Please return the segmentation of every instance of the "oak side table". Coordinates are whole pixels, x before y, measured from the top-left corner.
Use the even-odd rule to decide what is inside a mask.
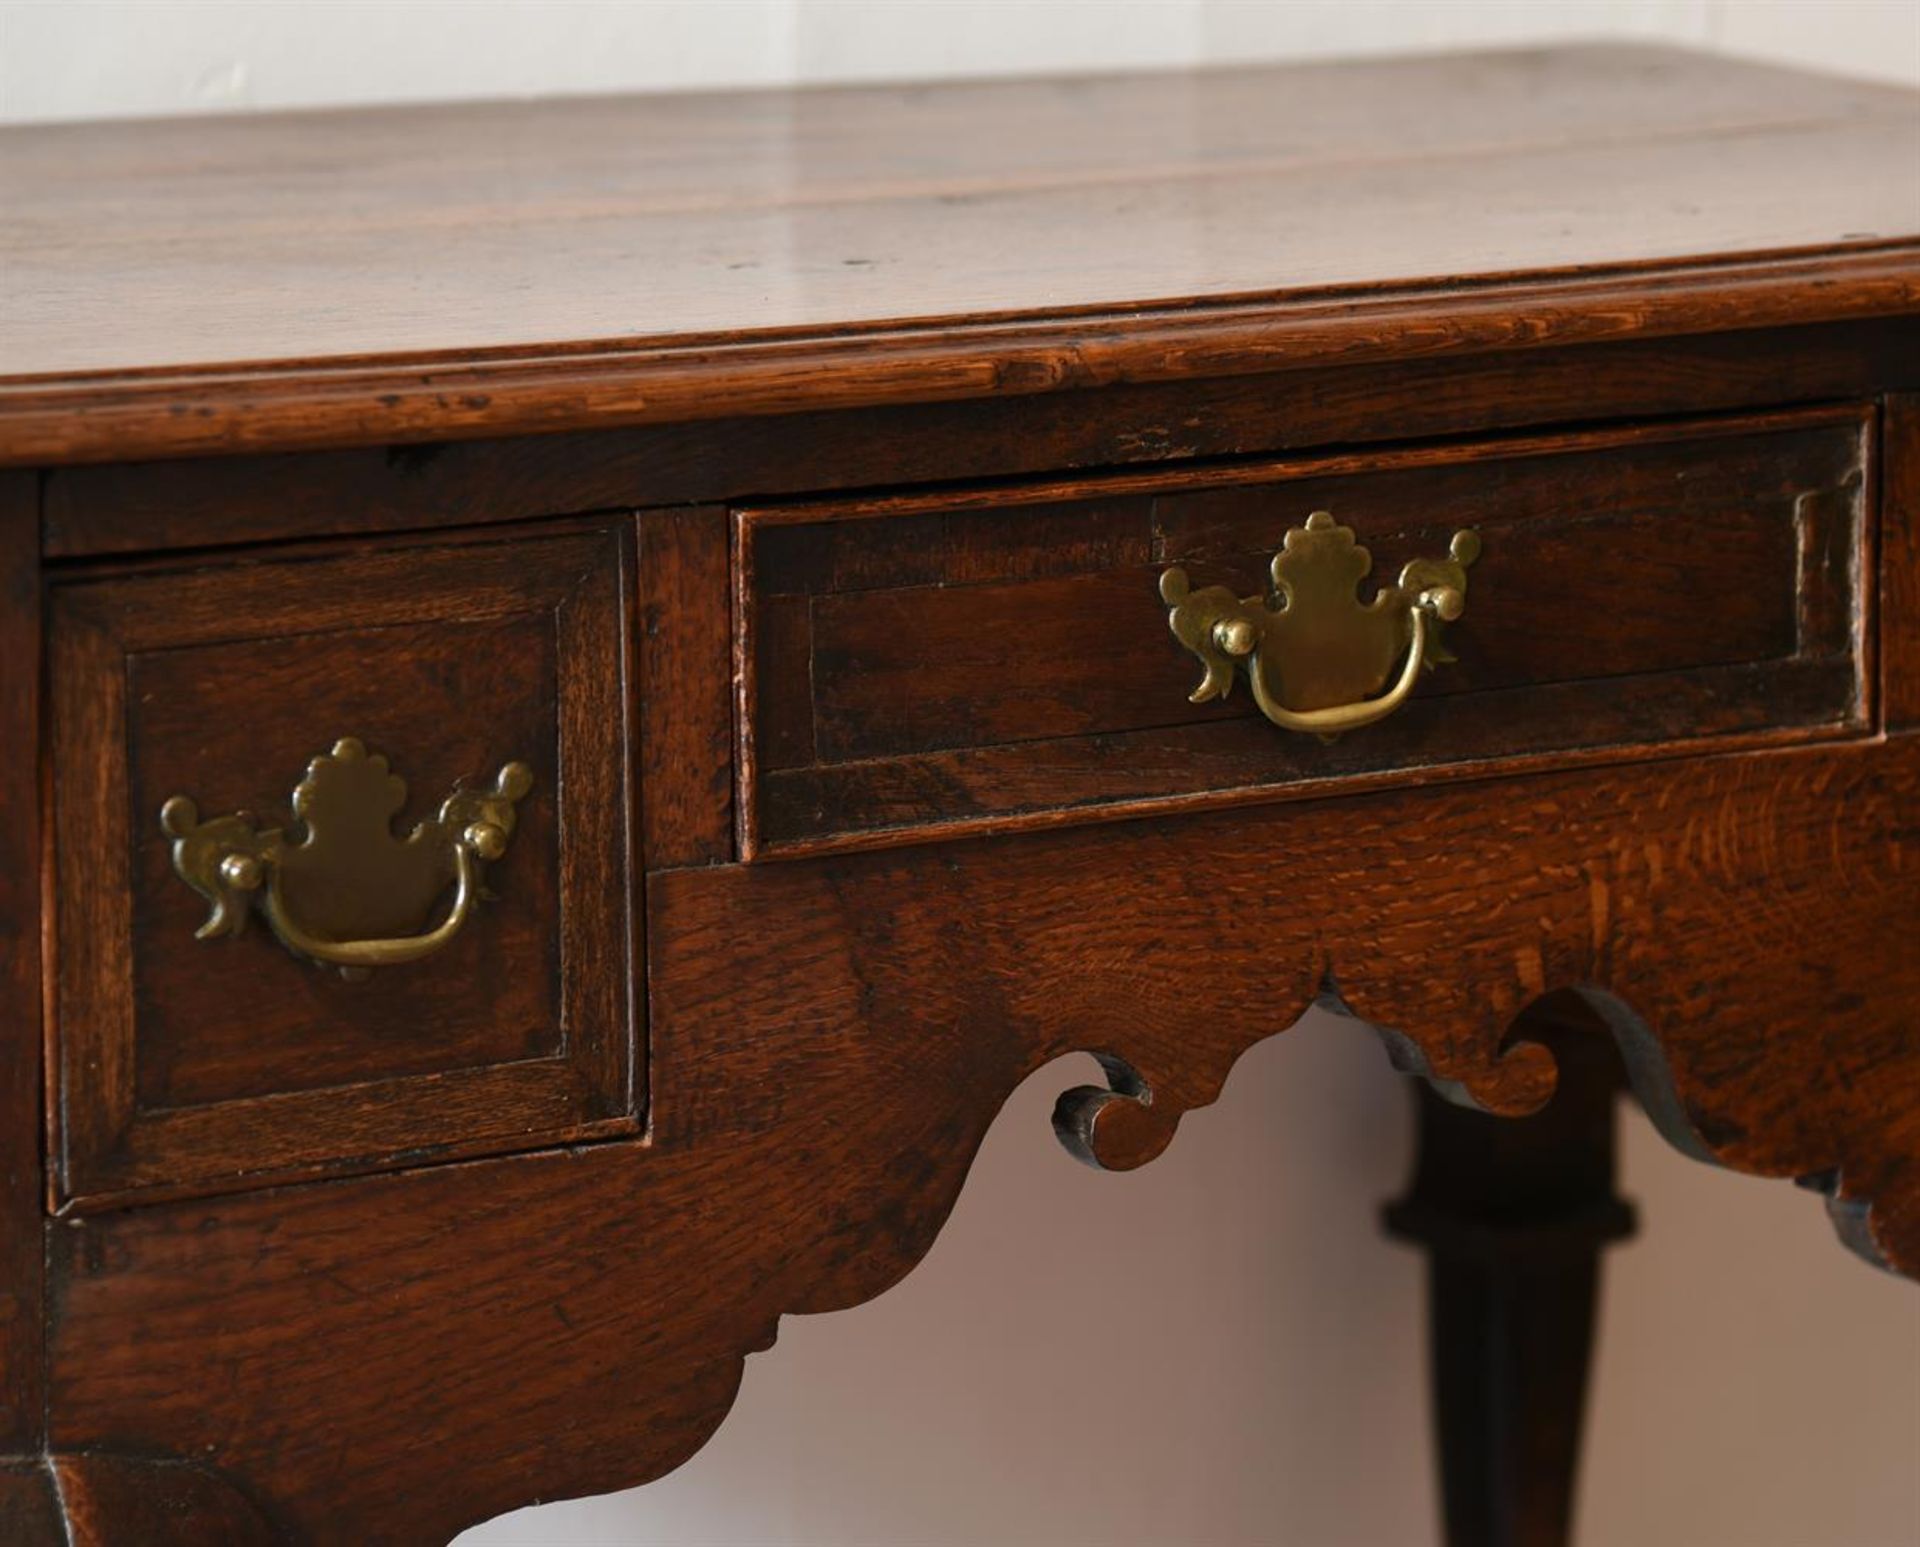
[[[1002,1099],[1043,1062],[1091,1050],[1106,1082],[1061,1095],[1055,1127],[1081,1160],[1120,1171],[1153,1159],[1248,1046],[1326,1002],[1424,1082],[1418,1172],[1386,1223],[1431,1252],[1435,1382],[1450,1542],[1564,1541],[1600,1252],[1632,1227],[1612,1184],[1612,1100],[1628,1087],[1670,1141],[1702,1159],[1817,1189],[1849,1247],[1899,1273],[1920,1267],[1920,97],[1659,49],[1588,48],[1207,73],[509,104],[12,129],[0,135],[0,1375],[0,1541],[39,1544],[432,1543],[529,1500],[626,1487],[670,1470],[712,1434],[781,1316],[867,1300],[925,1254]]]

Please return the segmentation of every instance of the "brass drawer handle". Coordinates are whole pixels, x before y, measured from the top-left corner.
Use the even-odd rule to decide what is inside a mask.
[[[372,968],[419,960],[446,945],[468,922],[478,898],[483,865],[502,856],[515,826],[515,804],[531,787],[532,773],[523,762],[502,766],[490,791],[454,789],[433,820],[421,823],[404,839],[393,834],[391,822],[406,800],[406,786],[381,755],[369,755],[360,741],[345,737],[312,763],[291,797],[294,816],[305,824],[305,837],[290,843],[278,828],[258,830],[245,812],[200,822],[195,802],[183,795],[167,800],[160,815],[178,875],[213,905],[196,938],[240,934],[251,903],[257,904],[274,933],[290,951],[359,977]],[[403,933],[428,915],[450,884],[455,890],[451,907],[439,925],[420,933]],[[296,922],[289,903],[290,886],[307,918]]]
[[[1455,659],[1437,641],[1438,623],[1455,620],[1464,612],[1467,568],[1480,555],[1479,534],[1467,529],[1454,533],[1448,559],[1410,561],[1396,582],[1363,605],[1356,590],[1371,568],[1371,556],[1327,511],[1316,511],[1302,528],[1290,528],[1271,564],[1272,593],[1239,599],[1224,585],[1192,590],[1183,568],[1168,569],[1159,581],[1172,632],[1205,666],[1205,675],[1190,700],[1197,703],[1228,696],[1237,663],[1244,665],[1255,701],[1268,719],[1283,728],[1331,736],[1381,720],[1406,701],[1424,668]],[[1405,659],[1391,687],[1381,692],[1402,654]]]

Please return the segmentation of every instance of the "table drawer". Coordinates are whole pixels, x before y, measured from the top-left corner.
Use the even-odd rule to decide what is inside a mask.
[[[91,1206],[308,1174],[540,1146],[637,1126],[627,757],[628,534],[611,528],[295,555],[60,582],[50,593],[55,956],[56,1202]]]
[[[1858,731],[1864,726],[1870,409],[1847,407],[1714,422],[1660,425],[934,495],[742,508],[736,515],[741,714],[740,833],[748,857],[1200,804],[1325,792],[1331,782],[1426,779],[1477,766],[1592,761]],[[1279,728],[1253,702],[1244,670],[1227,696],[1191,702],[1203,663],[1174,637],[1159,587],[1170,568],[1183,570],[1190,590],[1259,599],[1284,535],[1318,511],[1352,531],[1373,560],[1359,596],[1390,585],[1408,560],[1446,557],[1455,532],[1474,533],[1464,615],[1428,633],[1446,665],[1408,673],[1413,691],[1391,716],[1331,738]],[[1316,671],[1349,647],[1339,626],[1285,667]],[[1368,555],[1348,555],[1344,581],[1351,591]]]

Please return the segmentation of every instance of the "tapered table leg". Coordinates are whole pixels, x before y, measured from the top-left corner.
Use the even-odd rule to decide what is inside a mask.
[[[1408,1195],[1384,1211],[1389,1233],[1419,1243],[1429,1254],[1430,1371],[1448,1545],[1452,1547],[1564,1547],[1569,1538],[1602,1250],[1633,1232],[1632,1208],[1614,1192],[1617,1064],[1610,1041],[1590,1033],[1556,1040],[1562,1079],[1553,1103],[1531,1119],[1496,1118],[1449,1103],[1424,1083],[1417,1084],[1419,1143],[1415,1174]]]

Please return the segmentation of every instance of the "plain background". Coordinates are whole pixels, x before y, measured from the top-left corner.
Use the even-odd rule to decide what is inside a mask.
[[[977,1544],[1388,1547],[1436,1540],[1424,1396],[1420,1261],[1377,1236],[1375,1210],[1408,1169],[1408,1095],[1363,1027],[1313,1016],[1247,1055],[1217,1107],[1188,1119],[1167,1156],[1133,1176],[1098,1175],[1065,1159],[1047,1129],[1053,1093],[1089,1076],[1074,1060],[1044,1070],[1018,1092],[992,1132],[950,1224],[923,1267],[879,1302],[834,1316],[787,1319],[777,1348],[751,1360],[735,1415],[693,1462],[647,1490],[523,1511],[467,1533],[462,1546],[973,1547]],[[1607,36],[1659,39],[1920,84],[1920,0],[1570,0],[1566,3],[1186,0],[763,0],[208,3],[204,0],[0,2],[0,119],[27,120],[562,92],[1134,67]],[[1643,1208],[1644,1235],[1609,1264],[1579,1524],[1584,1547],[1911,1547],[1920,1542],[1920,1295],[1839,1250],[1813,1197],[1684,1162],[1629,1114],[1624,1183]]]

